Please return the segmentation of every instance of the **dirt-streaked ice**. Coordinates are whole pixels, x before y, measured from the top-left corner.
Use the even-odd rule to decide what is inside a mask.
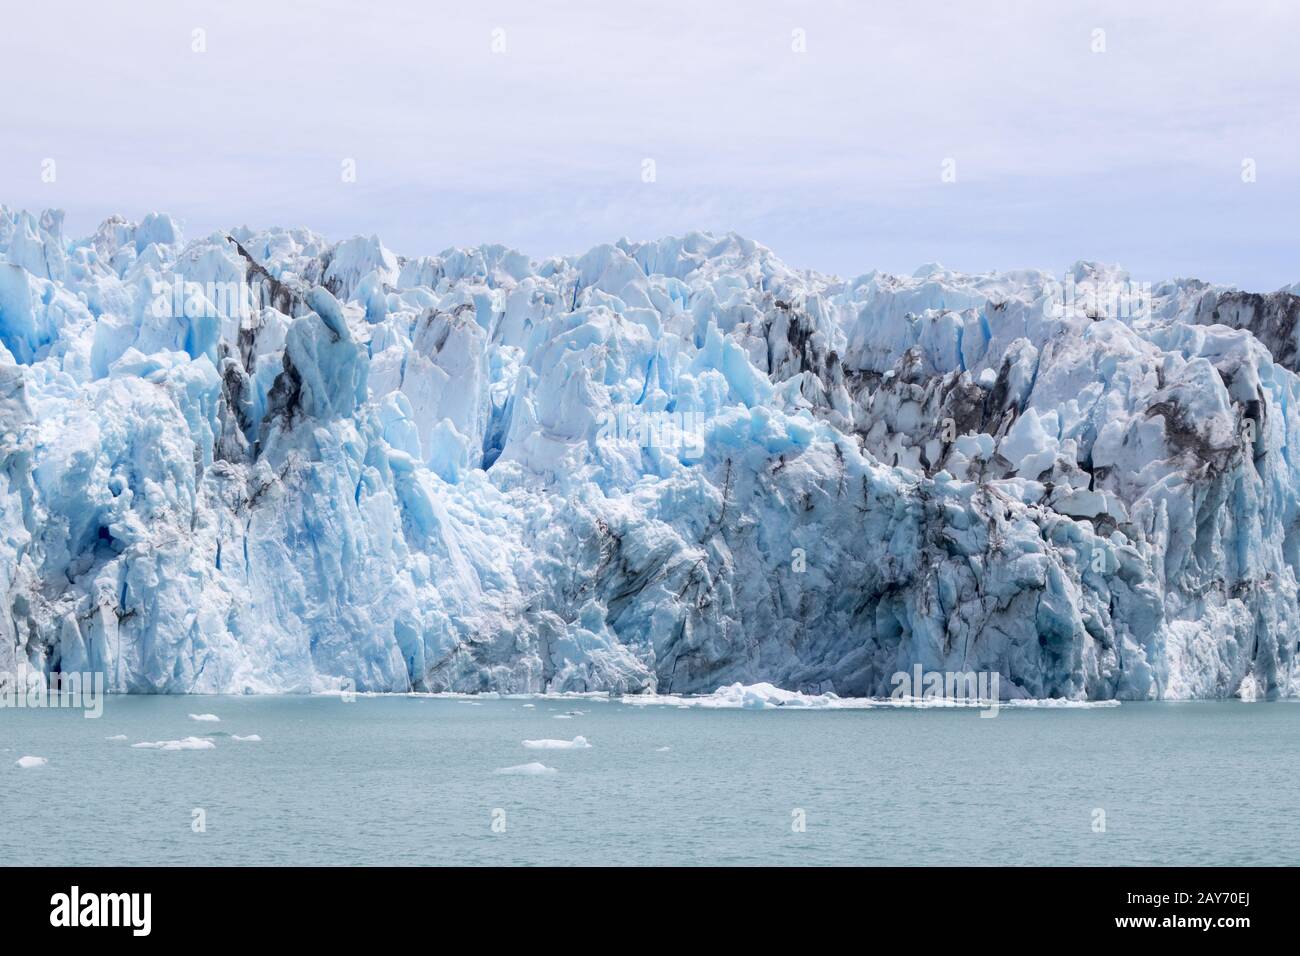
[[[719,706],[836,706],[843,698],[888,697],[896,671],[997,671],[1005,697],[1081,700],[1296,695],[1300,547],[1299,299],[1292,290],[1259,297],[1187,278],[1150,287],[1135,313],[1111,308],[1105,293],[1132,287],[1125,272],[1084,261],[1062,278],[1033,270],[967,276],[931,264],[906,277],[873,272],[845,280],[788,267],[762,245],[734,235],[617,242],[578,256],[535,260],[496,245],[404,259],[373,237],[331,242],[305,229],[234,230],[186,241],[168,216],[109,220],[91,237],[66,238],[60,213],[0,212],[0,673],[101,671],[114,692],[603,691],[712,696]],[[1061,292],[1091,286],[1104,294],[1080,309]]]

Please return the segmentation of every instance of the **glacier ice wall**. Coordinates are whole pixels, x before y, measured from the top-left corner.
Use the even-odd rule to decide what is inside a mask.
[[[65,239],[61,213],[0,210],[0,672],[102,670],[115,690],[137,692],[305,692],[352,682],[361,690],[705,692],[735,681],[854,696],[888,694],[896,670],[996,670],[1013,696],[1136,699],[1295,695],[1300,479],[1290,441],[1300,427],[1295,291],[1259,296],[1186,279],[1150,288],[1144,309],[1078,308],[1062,298],[1062,280],[1038,271],[966,276],[928,265],[909,278],[872,273],[846,281],[787,267],[765,247],[731,234],[619,243],[540,262],[495,245],[406,260],[372,237],[332,243],[306,230],[237,230],[188,242],[168,216],[109,220],[90,238]],[[1130,283],[1118,269],[1080,262],[1064,282],[1106,290]]]

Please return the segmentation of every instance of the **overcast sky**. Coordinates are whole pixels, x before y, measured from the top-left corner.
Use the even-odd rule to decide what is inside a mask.
[[[501,242],[540,258],[618,239],[732,229],[769,245],[790,264],[848,276],[875,268],[908,273],[929,260],[969,271],[1037,266],[1059,272],[1080,257],[1122,263],[1141,279],[1191,275],[1266,291],[1300,279],[1300,56],[1300,4],[1277,0],[1230,3],[864,2],[745,0],[418,2],[64,2],[11,4],[0,26],[6,93],[0,101],[0,201],[14,208],[65,207],[70,234],[89,232],[108,214],[173,213],[191,237],[231,225],[305,225],[334,238],[373,232],[402,255],[433,253],[452,245]],[[41,181],[45,159],[55,160],[55,182]],[[356,182],[343,182],[343,162],[355,161]],[[1254,161],[1255,182],[1242,182],[1245,160]],[[207,50],[194,52],[198,28]]]

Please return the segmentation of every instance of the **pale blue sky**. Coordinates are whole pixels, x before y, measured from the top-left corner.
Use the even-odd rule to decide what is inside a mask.
[[[791,264],[850,276],[874,268],[907,273],[928,260],[970,271],[1036,266],[1060,272],[1079,257],[1121,262],[1143,280],[1188,274],[1266,291],[1300,279],[1300,56],[1300,3],[776,2],[772,0],[660,0],[654,4],[506,2],[99,2],[47,2],[6,10],[0,43],[8,93],[0,102],[0,202],[25,208],[64,207],[72,234],[87,232],[110,213],[172,212],[191,236],[234,225],[306,225],[334,238],[377,232],[393,250],[410,256],[478,242],[502,242],[536,257],[582,251],[598,242],[707,229],[735,230],[767,244]],[[342,183],[343,159],[356,159],[357,182]],[[957,182],[941,182],[943,159],[955,159]],[[57,181],[40,181],[45,158],[57,161]],[[1258,181],[1242,183],[1242,161],[1255,160]],[[206,30],[206,53],[192,52],[193,29]],[[656,161],[656,182],[641,182],[646,158]],[[806,53],[791,49],[795,29],[805,31]],[[1096,29],[1105,30],[1105,53],[1092,52]],[[504,30],[505,52],[491,50],[497,28]]]

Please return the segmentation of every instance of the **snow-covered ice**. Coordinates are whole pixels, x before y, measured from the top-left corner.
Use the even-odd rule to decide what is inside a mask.
[[[192,720],[202,722],[220,722],[220,717],[212,713],[195,714],[191,713],[188,717]]]
[[[578,735],[571,740],[555,739],[528,739],[522,741],[522,745],[528,749],[551,750],[563,750],[590,749],[591,745],[584,736]]]
[[[24,755],[17,760],[14,765],[20,769],[32,769],[42,767],[48,765],[48,759],[44,757],[28,755]]]
[[[554,774],[559,771],[555,768],[548,767],[539,762],[530,762],[530,763],[502,768],[495,770],[496,774],[533,776]]]
[[[262,738],[256,734],[252,734],[250,735],[232,735],[232,740],[242,742],[261,742]]]
[[[112,742],[120,742],[125,741],[129,739],[127,735],[123,734],[118,734],[107,737],[106,740]]]
[[[1294,289],[1259,295],[1187,278],[1154,284],[1141,311],[1062,308],[1061,285],[1126,288],[1131,278],[1118,268],[1082,261],[1064,278],[1033,270],[967,275],[929,264],[910,277],[873,272],[845,279],[792,268],[749,238],[700,234],[599,246],[582,255],[535,260],[497,245],[400,257],[374,236],[331,242],[305,229],[235,230],[187,239],[167,215],[109,219],[90,237],[64,236],[62,214],[0,210],[0,673],[100,671],[114,692],[611,692],[708,701],[678,706],[843,707],[849,699],[889,697],[891,674],[910,669],[997,672],[1005,698],[1092,700],[1296,696],[1300,530],[1300,299]]]

